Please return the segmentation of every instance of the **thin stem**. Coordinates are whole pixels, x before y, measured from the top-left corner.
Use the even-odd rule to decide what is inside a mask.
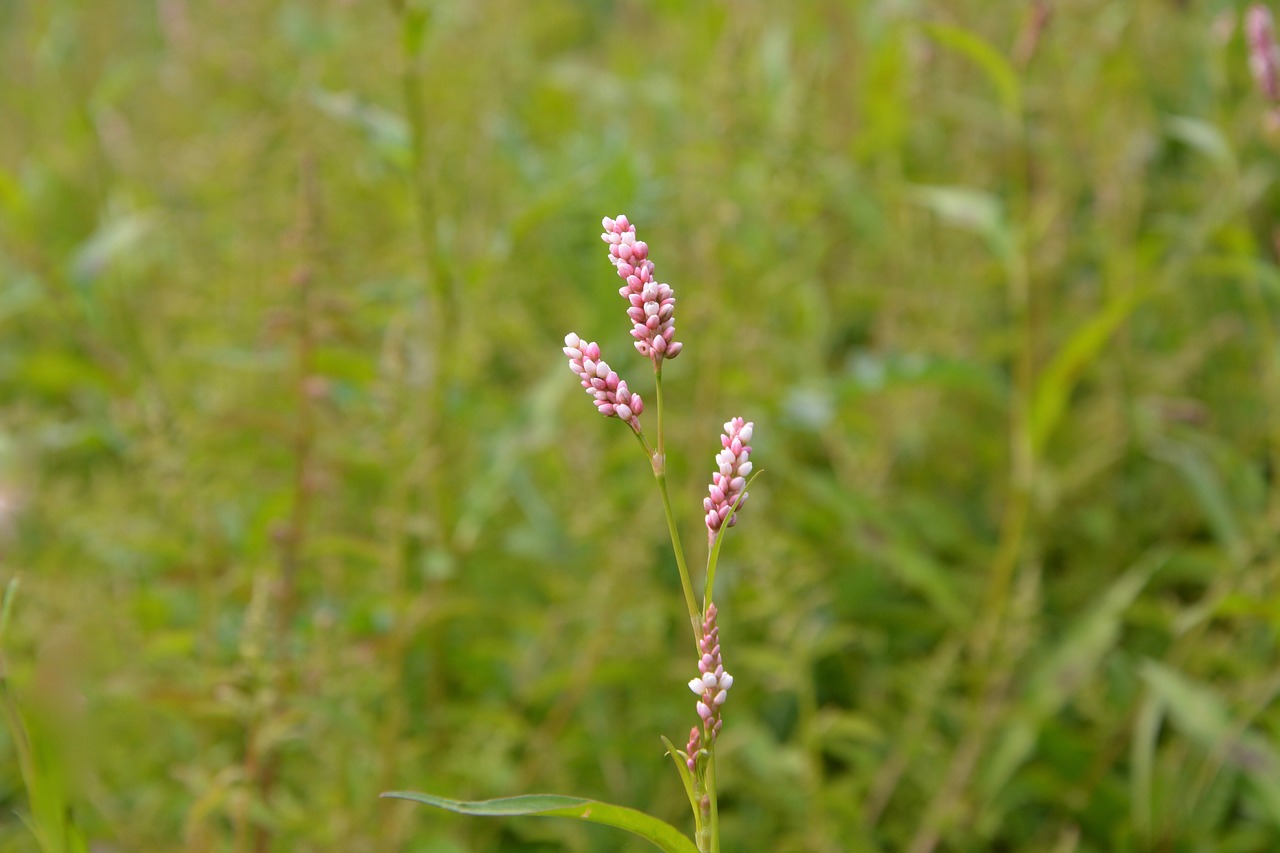
[[[319,342],[315,319],[315,281],[319,267],[321,215],[318,179],[311,156],[303,157],[299,171],[300,220],[297,237],[303,257],[291,276],[296,312],[293,383],[296,424],[292,439],[292,507],[278,540],[279,567],[273,641],[278,667],[267,670],[263,687],[281,698],[289,696],[295,684],[292,638],[293,624],[299,610],[299,574],[308,547],[306,539],[311,518],[318,422],[316,405],[310,383],[315,371],[315,355]],[[254,780],[258,801],[265,806],[271,801],[281,769],[282,756],[278,750],[257,747],[260,731],[248,731],[244,766],[246,778]],[[269,824],[261,823],[254,826],[252,848],[257,853],[264,853],[272,847],[276,834]]]
[[[33,793],[40,781],[37,777],[37,768],[28,730],[12,690],[8,675],[7,655],[5,644],[12,603],[20,583],[16,576],[7,583],[3,599],[3,607],[0,613],[0,713],[4,718],[16,756],[21,776],[29,797],[34,799]]]
[[[656,465],[660,465],[665,472],[665,438],[663,412],[664,414],[662,387],[662,369],[663,359],[659,358],[654,364],[657,412],[657,458]]]
[[[720,847],[718,816],[718,803],[715,768],[715,752],[714,741],[708,747],[708,754],[706,770],[706,794],[709,804],[710,853],[719,853]]]
[[[673,511],[668,492],[665,473],[655,473],[662,497],[663,505],[674,550],[696,646],[701,638],[701,615],[693,589],[689,572],[685,560]]]
[[[995,724],[1011,678],[1010,661],[1002,658],[1001,634],[1006,630],[1014,578],[1020,566],[1030,563],[1035,545],[1032,495],[1038,460],[1030,423],[1036,380],[1035,359],[1040,301],[1035,299],[1029,264],[1031,185],[1029,176],[1031,163],[1023,114],[1015,115],[1017,169],[1009,204],[1013,243],[1005,264],[1008,309],[1016,337],[1009,411],[1009,494],[1003,511],[998,542],[981,610],[969,640],[969,661],[978,668],[966,724],[943,779],[926,808],[908,853],[932,853],[951,824],[961,814],[963,794]]]
[[[665,463],[662,379],[662,359],[654,363],[657,410],[656,450],[650,450],[643,437],[636,433],[649,456],[655,478],[658,483],[682,585],[696,646],[701,638],[701,614],[692,585],[667,487]]]

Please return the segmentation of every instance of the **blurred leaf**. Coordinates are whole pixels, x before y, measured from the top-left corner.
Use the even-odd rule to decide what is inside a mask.
[[[836,485],[829,477],[802,477],[799,481],[808,499],[815,507],[828,510],[842,519],[842,528],[851,535],[862,533],[858,538],[861,547],[865,547],[894,579],[923,597],[931,607],[946,618],[955,628],[964,629],[972,618],[957,591],[952,569],[944,565],[925,551],[923,545],[889,513],[869,501],[861,501]]]
[[[409,0],[405,3],[402,13],[402,49],[407,57],[417,57],[421,50],[430,20],[431,8],[424,3]]]
[[[122,256],[135,250],[152,231],[154,223],[151,216],[140,213],[132,213],[108,219],[99,228],[76,252],[70,263],[70,274],[73,281],[81,287],[87,285],[102,274],[106,268]]]
[[[1038,453],[1043,451],[1064,413],[1071,394],[1084,370],[1100,356],[1111,337],[1150,291],[1145,289],[1133,288],[1112,299],[1096,314],[1076,330],[1056,354],[1037,379],[1031,411],[1031,429],[1033,445]]]
[[[0,611],[0,709],[17,759],[31,814],[22,818],[36,839],[42,853],[88,853],[88,846],[74,818],[73,807],[62,750],[63,745],[38,714],[29,718],[24,716],[10,681],[7,642],[8,630],[19,582],[15,575],[6,586]]]
[[[971,615],[956,593],[950,576],[952,571],[907,541],[893,541],[886,550],[884,556],[891,571],[907,586],[922,594],[926,600],[956,628],[963,629],[971,622]]]
[[[670,825],[646,814],[627,808],[591,800],[555,795],[530,795],[476,802],[459,801],[416,792],[387,792],[381,797],[406,799],[461,814],[481,816],[522,816],[563,817],[621,828],[649,841],[667,853],[697,853],[697,849],[691,841]]]
[[[1160,724],[1163,717],[1163,704],[1153,695],[1148,695],[1141,703],[1134,723],[1130,751],[1130,818],[1139,839],[1150,839],[1153,831],[1154,782],[1155,753],[1159,737]]]
[[[1167,438],[1156,438],[1151,441],[1148,451],[1152,456],[1173,466],[1184,478],[1204,513],[1207,523],[1221,546],[1234,558],[1240,558],[1246,546],[1236,514],[1227,496],[1220,477],[1201,451],[1188,443]]]
[[[989,193],[964,187],[918,186],[911,189],[908,197],[920,205],[932,211],[947,223],[982,236],[995,255],[1003,262],[1008,263],[1013,255],[1013,237],[1004,216],[1003,208],[999,200]]]
[[[88,388],[104,389],[109,387],[109,378],[103,371],[100,365],[74,352],[57,350],[34,350],[22,361],[15,377],[32,392],[57,397],[63,397],[76,391]]]
[[[1140,675],[1151,691],[1167,708],[1172,722],[1198,746],[1209,753],[1220,755],[1227,764],[1243,772],[1257,788],[1273,824],[1280,826],[1280,758],[1265,737],[1234,720],[1221,696],[1210,686],[1196,682],[1181,673],[1154,660],[1147,660],[1141,668]]]
[[[409,126],[403,117],[378,106],[364,101],[354,93],[317,89],[311,93],[311,102],[323,113],[358,130],[365,138],[374,152],[399,169],[408,169],[412,159],[411,139]]]
[[[947,24],[931,23],[925,25],[924,30],[939,44],[967,58],[982,70],[996,89],[999,100],[1006,117],[1016,119],[1022,115],[1022,96],[1018,72],[1003,54],[988,42],[968,30]]]
[[[987,798],[991,800],[1032,753],[1045,721],[1059,712],[1087,680],[1094,677],[1105,656],[1117,643],[1124,614],[1157,570],[1167,558],[1163,553],[1149,556],[1123,574],[1094,602],[1084,610],[1067,635],[1044,659],[1032,676],[1025,695],[1019,705],[1012,723],[1007,726],[989,758],[982,780],[982,787]]]
[[[34,275],[19,275],[9,278],[4,287],[0,291],[0,323],[19,315],[38,304],[42,297],[42,287],[39,280]]]
[[[1183,116],[1170,116],[1165,119],[1165,129],[1171,137],[1182,142],[1205,156],[1224,171],[1235,172],[1237,168],[1236,159],[1229,143],[1220,130],[1212,124],[1196,118]]]

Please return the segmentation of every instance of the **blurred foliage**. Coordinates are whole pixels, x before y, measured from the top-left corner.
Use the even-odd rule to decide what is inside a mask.
[[[1250,84],[1233,1],[927,2],[923,0],[476,1],[19,0],[0,5],[0,573],[22,577],[4,647],[4,694],[21,719],[0,740],[0,850],[31,850],[58,825],[97,851],[591,851],[644,849],[610,830],[565,822],[463,819],[377,798],[386,789],[419,789],[468,800],[543,791],[609,800],[687,826],[684,797],[658,736],[681,740],[691,722],[687,628],[656,489],[625,428],[595,416],[558,350],[568,330],[596,339],[638,392],[651,391],[597,236],[601,216],[628,213],[678,297],[683,355],[666,369],[670,475],[693,544],[719,425],[733,414],[755,420],[759,483],[723,553],[717,588],[727,663],[738,679],[720,748],[724,850],[1265,850],[1280,839],[1280,656],[1280,353],[1277,349],[1277,145]]]

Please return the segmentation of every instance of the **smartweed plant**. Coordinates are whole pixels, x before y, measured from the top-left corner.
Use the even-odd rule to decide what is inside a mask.
[[[684,749],[663,738],[687,794],[694,818],[694,843],[671,825],[632,809],[591,800],[555,795],[532,795],[469,803],[416,792],[388,792],[383,797],[408,799],[459,813],[490,816],[561,816],[620,827],[646,839],[668,853],[714,853],[720,852],[715,759],[716,740],[723,724],[722,709],[735,679],[724,667],[713,595],[717,561],[725,532],[736,523],[738,511],[748,497],[747,488],[755,476],[750,458],[753,424],[737,416],[725,423],[707,497],[702,501],[708,546],[702,602],[695,594],[667,487],[663,411],[663,364],[679,355],[684,345],[675,339],[675,295],[669,286],[656,280],[647,244],[637,239],[635,227],[624,216],[604,219],[602,239],[609,245],[609,258],[625,283],[618,293],[627,301],[636,351],[649,360],[655,377],[656,410],[652,432],[647,434],[641,420],[645,403],[603,359],[599,345],[572,332],[565,337],[563,350],[575,375],[602,415],[624,422],[647,457],[660,492],[689,617],[698,673],[687,684],[696,697],[697,724],[691,727]]]

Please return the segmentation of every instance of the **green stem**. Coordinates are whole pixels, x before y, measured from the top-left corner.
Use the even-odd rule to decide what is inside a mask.
[[[655,475],[660,489],[665,513],[676,559],[696,646],[701,638],[701,613],[696,601],[689,572],[685,560],[673,511],[668,492],[665,473]]]
[[[718,816],[718,804],[715,765],[715,753],[714,742],[708,748],[708,754],[706,772],[706,795],[710,801],[709,816],[710,842],[710,853],[719,853],[720,847]]]
[[[701,638],[701,610],[697,603],[668,492],[665,469],[665,451],[662,382],[662,361],[658,360],[654,366],[657,409],[657,430],[656,449],[651,451],[643,437],[637,434],[646,450],[656,479],[658,483],[671,539],[696,646]]]
[[[662,368],[663,360],[659,359],[654,365],[657,413],[657,457],[655,457],[655,474],[659,468],[665,473],[665,451],[664,414],[662,387]]]

